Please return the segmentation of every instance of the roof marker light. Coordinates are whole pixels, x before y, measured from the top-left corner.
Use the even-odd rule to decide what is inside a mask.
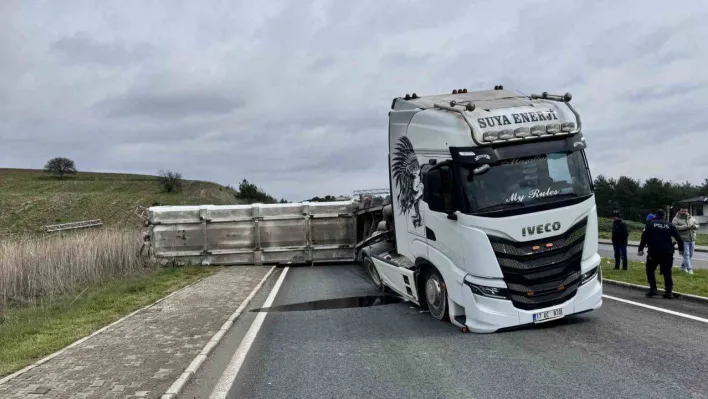
[[[515,137],[519,138],[523,138],[529,136],[530,134],[530,129],[527,127],[522,127],[515,129],[514,132]]]
[[[545,127],[541,125],[535,125],[530,128],[530,134],[535,136],[539,136],[543,135],[546,131]]]
[[[452,92],[452,94],[457,94],[457,90],[455,88]]]
[[[497,132],[487,132],[483,134],[483,141],[488,142],[492,142],[498,140],[498,136]]]
[[[564,132],[570,132],[574,130],[576,125],[575,122],[565,122],[561,124],[561,130]]]
[[[469,103],[465,105],[465,107],[466,111],[471,112],[475,110],[475,105],[471,103]]]
[[[547,133],[552,134],[560,133],[561,129],[560,124],[557,123],[547,124],[546,129]]]
[[[512,129],[505,129],[498,132],[499,138],[500,139],[504,140],[508,140],[514,137],[514,133]]]

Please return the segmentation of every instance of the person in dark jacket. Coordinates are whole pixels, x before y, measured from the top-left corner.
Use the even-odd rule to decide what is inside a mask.
[[[665,212],[662,210],[658,210],[654,219],[647,223],[642,235],[638,250],[638,255],[643,257],[645,245],[649,251],[647,260],[646,269],[647,277],[650,289],[646,296],[651,297],[658,295],[656,283],[655,271],[657,266],[659,266],[664,278],[665,292],[664,297],[668,299],[673,299],[672,288],[673,290],[672,269],[674,246],[672,238],[678,243],[679,252],[683,254],[683,241],[676,228],[673,224],[665,219]]]
[[[620,258],[622,261],[623,270],[627,270],[628,266],[627,251],[628,240],[629,234],[627,226],[621,218],[620,214],[617,210],[613,212],[612,241],[614,251],[615,265],[614,270],[619,270],[620,262]]]

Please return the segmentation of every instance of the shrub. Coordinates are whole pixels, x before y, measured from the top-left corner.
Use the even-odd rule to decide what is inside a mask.
[[[598,230],[601,232],[612,232],[613,219],[609,218],[600,217],[598,221]],[[625,220],[624,221],[628,228],[629,232],[636,231],[641,231],[645,228],[645,224],[637,222]]]
[[[177,193],[182,191],[183,185],[184,182],[180,173],[171,171],[163,171],[159,171],[157,180],[160,185],[166,193]]]

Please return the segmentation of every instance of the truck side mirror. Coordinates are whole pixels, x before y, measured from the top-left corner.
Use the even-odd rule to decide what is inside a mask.
[[[424,187],[423,200],[427,203],[430,210],[437,212],[443,212],[451,215],[455,210],[453,192],[453,180],[452,171],[449,165],[441,164],[424,172],[423,181]]]

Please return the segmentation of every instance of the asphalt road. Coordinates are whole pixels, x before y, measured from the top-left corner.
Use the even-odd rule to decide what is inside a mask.
[[[564,397],[587,398],[708,398],[708,323],[622,302],[606,297],[601,310],[522,330],[486,335],[466,334],[448,323],[440,322],[408,303],[397,303],[367,307],[307,310],[268,312],[235,378],[227,366],[253,322],[258,312],[248,312],[241,317],[180,396],[186,398],[208,398],[226,370],[227,381],[232,383],[228,398],[490,398],[551,398]],[[359,265],[341,265],[289,268],[272,306],[279,306],[325,299],[377,295]],[[642,292],[606,285],[604,294],[708,319],[708,306],[680,300],[645,299]],[[260,308],[283,270],[279,270],[255,298],[250,309]]]
[[[708,253],[704,252],[694,252],[692,259],[692,267],[695,269],[708,269]],[[613,259],[614,257],[614,253],[612,245],[606,244],[599,244],[599,248],[598,252],[601,256]],[[642,262],[646,260],[646,255],[642,257],[637,256],[638,247],[629,246],[627,250],[628,252],[628,259],[633,260],[642,261]],[[678,252],[674,256],[674,267],[680,267],[682,259]]]

